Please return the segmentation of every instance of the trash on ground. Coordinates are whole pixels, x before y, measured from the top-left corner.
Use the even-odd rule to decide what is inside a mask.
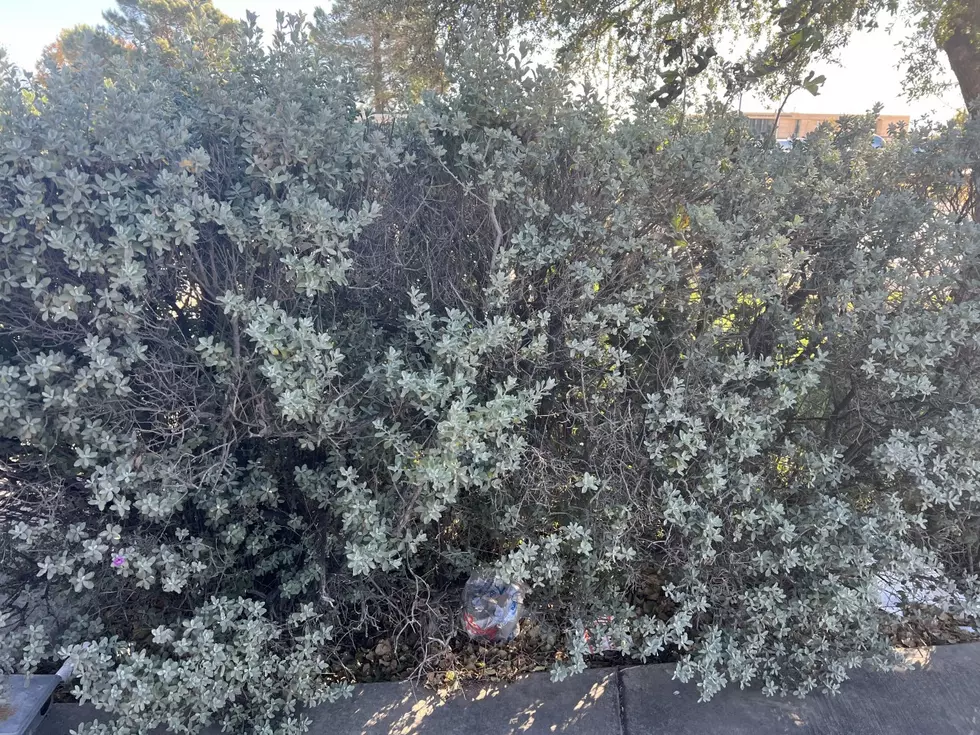
[[[961,594],[953,594],[938,584],[939,574],[935,573],[935,581],[925,578],[921,578],[908,582],[893,576],[880,575],[878,584],[879,606],[882,610],[897,617],[903,617],[903,607],[907,604],[934,607],[942,611],[948,611],[958,603],[962,603],[964,599]]]
[[[585,630],[584,637],[589,653],[594,654],[614,650],[615,648],[608,634],[603,636],[594,644],[588,628]],[[605,615],[597,618],[593,621],[592,628],[597,628],[603,626],[608,626],[614,622],[614,617],[610,615]]]
[[[504,642],[512,640],[519,633],[519,624],[524,608],[524,590],[521,585],[508,583],[498,578],[473,574],[467,582],[464,589],[463,626],[470,638],[478,638],[493,642]]]

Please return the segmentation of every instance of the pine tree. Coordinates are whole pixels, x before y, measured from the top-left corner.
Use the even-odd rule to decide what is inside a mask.
[[[374,0],[340,0],[334,3],[329,14],[319,9],[316,14],[316,39],[326,50],[350,63],[369,97],[371,110],[380,114],[388,111],[399,101],[405,99],[416,101],[426,89],[441,88],[445,83],[435,24],[423,13]]]

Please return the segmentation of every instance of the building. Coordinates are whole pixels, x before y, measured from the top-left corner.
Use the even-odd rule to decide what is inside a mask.
[[[835,123],[842,115],[834,114],[783,112],[779,117],[776,138],[781,139],[802,138],[824,123]],[[761,135],[770,134],[776,115],[771,112],[751,113],[742,113],[749,121],[754,133]],[[908,126],[911,118],[907,115],[880,115],[876,120],[875,133],[883,137],[888,137],[889,126],[901,124]]]

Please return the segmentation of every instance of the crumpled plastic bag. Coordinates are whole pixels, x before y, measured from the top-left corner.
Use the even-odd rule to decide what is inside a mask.
[[[592,635],[588,628],[584,632],[584,638],[588,652],[594,654],[615,650],[611,638],[608,634],[604,635],[596,641],[592,640]],[[596,629],[600,629],[615,623],[615,618],[611,615],[605,615],[597,617],[593,622],[592,627]]]
[[[524,611],[524,589],[522,585],[508,583],[491,575],[473,574],[464,586],[463,601],[463,626],[470,638],[476,638],[494,642],[504,642],[512,640],[519,633],[519,623]]]

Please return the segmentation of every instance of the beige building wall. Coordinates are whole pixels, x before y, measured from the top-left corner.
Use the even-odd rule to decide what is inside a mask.
[[[776,137],[781,139],[788,138],[802,138],[824,123],[835,123],[841,115],[837,114],[795,113],[783,112],[779,117],[778,127]],[[907,115],[880,115],[876,120],[875,132],[884,137],[888,136],[889,126],[904,123],[907,127],[911,118]],[[770,121],[775,119],[775,113],[750,113],[743,113],[749,120]]]

